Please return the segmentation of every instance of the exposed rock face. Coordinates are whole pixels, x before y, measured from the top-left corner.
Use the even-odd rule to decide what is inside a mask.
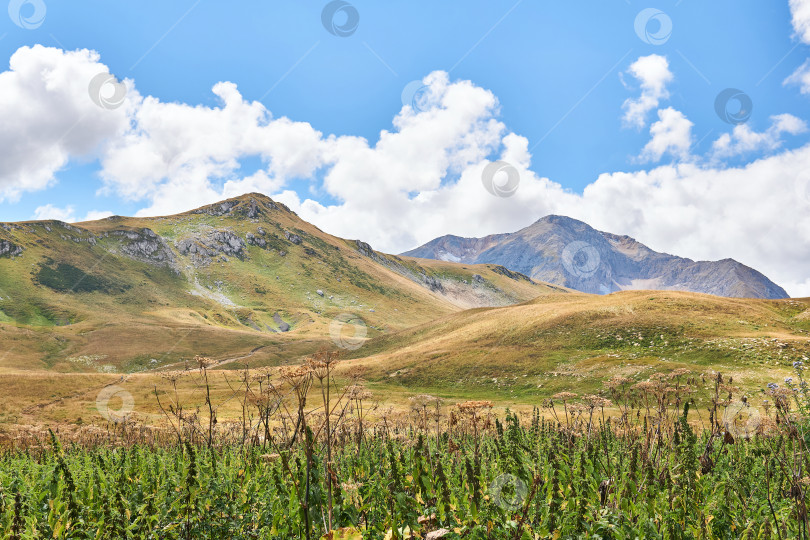
[[[201,236],[187,238],[177,241],[176,246],[179,252],[184,255],[190,255],[194,263],[200,265],[208,265],[217,257],[226,257],[222,260],[227,260],[227,256],[234,256],[240,259],[244,259],[245,253],[245,241],[231,231],[214,229]]]
[[[376,252],[373,250],[369,244],[360,240],[355,240],[355,243],[360,254],[366,257],[372,258],[376,260],[377,256]]]
[[[193,212],[197,214],[204,214],[219,217],[231,214],[244,216],[250,219],[257,219],[267,211],[278,210],[290,211],[284,204],[274,202],[268,197],[257,193],[253,193],[247,198],[231,199],[200,208]]]
[[[267,249],[267,241],[263,237],[254,235],[253,233],[248,232],[246,235],[247,244],[257,246],[263,249]]]
[[[290,330],[290,326],[288,323],[284,322],[280,315],[276,312],[273,316],[274,321],[278,327],[280,332],[286,332]]]
[[[416,272],[402,263],[402,259],[395,256],[387,256],[374,251],[372,247],[367,243],[360,240],[355,240],[358,252],[362,255],[369,258],[393,271],[426,287],[433,292],[444,294],[445,288],[442,281],[432,276],[427,275],[424,271]],[[492,270],[515,280],[524,280],[530,282],[531,279],[524,275],[514,272],[502,267],[497,267]],[[481,276],[476,274],[473,278],[474,283],[480,285],[485,284],[486,280]]]
[[[13,257],[21,255],[23,251],[23,248],[9,241],[5,240],[0,240],[0,257]]]
[[[284,234],[287,240],[292,243],[296,245],[300,245],[302,242],[302,240],[300,236],[289,231],[284,231]]]
[[[230,213],[233,208],[239,204],[237,200],[228,200],[212,205],[211,205],[195,210],[194,213],[211,215],[219,217]]]
[[[138,230],[128,230],[114,231],[110,232],[110,236],[120,237],[121,249],[122,253],[131,258],[140,261],[159,266],[166,266],[177,270],[176,258],[173,252],[165,240],[150,229],[145,228]]]
[[[535,279],[591,293],[602,294],[631,289],[682,290],[730,297],[785,298],[788,293],[759,272],[731,259],[714,262],[696,261],[656,252],[631,238],[598,231],[583,222],[562,216],[548,216],[515,233],[494,235],[482,238],[441,237],[404,254],[409,256],[475,264],[480,263],[497,264]]]

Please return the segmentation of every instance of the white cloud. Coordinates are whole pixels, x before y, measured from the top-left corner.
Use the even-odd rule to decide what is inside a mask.
[[[652,138],[643,149],[639,160],[645,162],[659,162],[666,153],[677,159],[684,159],[688,157],[692,142],[691,129],[694,124],[685,117],[681,112],[670,107],[658,111],[659,120],[652,125],[650,131]]]
[[[625,125],[641,129],[646,125],[648,113],[659,106],[660,102],[670,96],[666,86],[675,79],[669,68],[668,60],[663,56],[653,54],[645,57],[641,57],[629,67],[628,73],[640,82],[641,94],[637,99],[627,99],[623,105],[624,114],[623,119]]]
[[[54,173],[66,165],[70,158],[89,158],[99,155],[99,147],[105,141],[122,133],[127,126],[127,113],[131,108],[131,100],[117,110],[105,110],[93,103],[88,92],[89,81],[100,72],[108,72],[107,67],[100,63],[97,52],[85,50],[67,52],[38,45],[33,47],[22,47],[13,54],[10,60],[10,69],[0,74],[0,145],[3,153],[0,162],[0,200],[17,200],[23,192],[43,189],[54,181]]]
[[[807,124],[802,120],[789,114],[771,116],[771,125],[765,132],[755,132],[746,124],[736,125],[731,134],[727,133],[721,135],[712,145],[712,158],[716,160],[757,152],[765,152],[774,151],[783,145],[782,134],[796,135],[807,132]]]
[[[113,213],[109,211],[90,210],[86,215],[81,221],[91,221],[100,220],[113,215]]]
[[[797,37],[806,44],[810,44],[810,0],[790,0],[789,4],[792,16],[792,23]]]
[[[75,215],[75,207],[71,205],[64,207],[58,207],[51,204],[46,204],[35,209],[32,219],[37,220],[57,220],[69,223],[92,221],[102,219],[113,215],[113,212],[105,211],[92,210],[87,213],[83,219],[77,219]]]
[[[65,222],[70,222],[74,221],[74,214],[75,210],[73,206],[67,206],[63,208],[57,207],[47,203],[46,205],[37,207],[34,212],[32,219],[37,220],[57,220]]]
[[[797,38],[805,44],[810,44],[810,0],[791,0],[789,2],[792,18],[792,24]],[[810,58],[790,76],[783,83],[798,85],[802,94],[810,94]]]
[[[783,84],[788,85],[794,85],[798,86],[802,94],[810,94],[810,59],[808,59],[791,75],[787,78],[785,80]]]
[[[579,195],[533,172],[527,139],[509,131],[499,119],[499,102],[492,93],[467,81],[450,81],[447,73],[435,72],[424,79],[428,89],[423,113],[404,106],[375,145],[360,137],[324,135],[307,123],[274,117],[261,103],[245,100],[231,82],[213,87],[222,104],[218,107],[192,106],[139,96],[132,85],[124,108],[100,113],[123,114],[122,119],[92,116],[87,128],[60,140],[58,136],[91,109],[85,109],[87,76],[101,66],[92,52],[65,53],[40,47],[17,52],[12,71],[0,74],[0,110],[12,127],[0,126],[0,184],[6,193],[47,185],[55,171],[73,156],[92,157],[99,154],[107,192],[146,203],[139,215],[171,214],[246,191],[259,190],[290,205],[299,215],[334,235],[367,240],[377,249],[399,253],[444,234],[475,236],[516,230],[549,213],[570,215],[603,230],[634,236],[654,249],[699,259],[733,257],[760,270],[796,295],[810,292],[810,145],[730,169],[691,160],[638,172],[602,174]],[[688,158],[692,123],[677,110],[661,109],[651,129],[652,139],[642,152],[643,159]],[[520,171],[520,187],[512,198],[497,198],[483,188],[481,174],[489,159],[506,159]],[[666,94],[666,74],[636,67],[654,99],[629,108],[648,114]],[[336,202],[329,205],[290,191],[290,179],[311,179],[313,188]],[[250,157],[263,159],[263,169],[248,176],[240,174],[239,161]],[[57,160],[42,159],[37,137],[57,144]],[[44,167],[35,182],[19,173]],[[25,106],[29,94],[39,95],[40,104]],[[729,146],[744,139],[732,133]],[[74,92],[59,88],[76,84]]]

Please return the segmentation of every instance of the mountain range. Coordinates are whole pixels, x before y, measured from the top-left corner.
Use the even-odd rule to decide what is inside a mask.
[[[574,288],[604,292],[632,286],[686,286],[719,294],[778,296],[783,292],[761,275],[734,262],[697,263],[653,252],[629,238],[601,233],[569,218],[549,217],[516,234],[474,239],[444,237],[423,248],[422,258],[384,254],[361,240],[335,237],[306,222],[284,205],[260,194],[249,194],[176,215],[150,218],[115,217],[75,224],[51,220],[0,224],[0,422],[1,426],[99,420],[95,399],[100,390],[114,384],[132,394],[140,420],[148,423],[162,418],[154,393],[165,387],[164,372],[193,368],[195,355],[210,357],[212,395],[225,404],[222,416],[239,417],[239,400],[233,400],[232,370],[265,368],[298,362],[324,347],[342,352],[335,376],[343,386],[362,382],[384,403],[408,409],[412,396],[427,392],[449,400],[493,399],[505,406],[532,404],[563,390],[597,394],[605,381],[616,374],[636,380],[682,368],[710,375],[720,370],[752,392],[769,381],[789,376],[792,361],[810,358],[810,300],[733,298],[676,291],[622,291],[607,295],[586,294]],[[178,380],[179,392],[193,400],[201,397],[193,378]],[[495,256],[509,266],[482,261]],[[657,281],[639,282],[641,274]]]
[[[437,238],[402,255],[426,259],[433,259],[468,264],[498,264],[537,280],[589,293],[604,294],[625,290],[652,289],[696,292],[728,297],[776,299],[788,297],[786,291],[759,272],[732,259],[716,261],[697,261],[657,252],[629,237],[599,231],[582,222],[568,217],[550,215],[514,233],[492,235],[481,238],[466,238],[448,235]]]

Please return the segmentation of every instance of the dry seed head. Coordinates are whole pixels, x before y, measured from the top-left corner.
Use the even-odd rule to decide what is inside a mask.
[[[611,389],[615,389],[628,383],[632,382],[631,379],[627,378],[617,375],[615,375],[609,380],[604,385]]]
[[[214,363],[210,358],[200,355],[196,355],[193,360],[194,364],[195,364],[201,369],[206,368]]]
[[[574,399],[578,397],[577,394],[569,392],[560,392],[558,393],[553,395],[552,398],[553,399],[559,400],[564,402],[567,401]]]
[[[175,383],[182,378],[186,373],[182,371],[169,371],[167,372],[161,372],[160,377],[168,382]]]
[[[347,394],[349,400],[367,400],[373,397],[373,393],[361,385],[352,385],[349,389]]]
[[[631,389],[641,393],[646,393],[654,391],[658,387],[655,383],[651,381],[641,381],[632,386]]]
[[[583,399],[588,403],[591,408],[602,408],[609,407],[613,403],[607,399],[600,396],[592,395],[586,395]]]
[[[493,404],[491,401],[467,401],[467,402],[456,404],[460,411],[465,412],[474,412],[485,409],[492,408]]]
[[[280,375],[284,380],[293,384],[297,384],[310,375],[311,371],[307,365],[299,365],[297,366],[284,366],[280,368]]]

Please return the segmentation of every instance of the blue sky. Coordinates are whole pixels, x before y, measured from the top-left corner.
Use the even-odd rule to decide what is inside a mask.
[[[548,179],[564,191],[579,195],[602,174],[644,172],[685,162],[702,169],[727,170],[806,146],[810,133],[800,129],[779,134],[777,145],[708,160],[715,140],[734,129],[715,113],[715,96],[729,86],[749,94],[755,108],[746,126],[754,133],[764,133],[773,124],[772,115],[789,115],[808,122],[808,96],[783,82],[803,64],[810,50],[792,21],[788,0],[663,0],[654,4],[632,0],[578,0],[565,2],[444,0],[440,2],[352,1],[360,18],[357,30],[347,37],[332,36],[321,22],[326,1],[243,1],[236,6],[210,0],[117,2],[43,0],[47,10],[43,23],[35,29],[21,29],[8,17],[0,20],[0,55],[6,63],[19,48],[38,44],[66,51],[89,48],[116,77],[130,81],[130,96],[215,109],[223,103],[211,90],[218,82],[234,82],[245,102],[260,101],[273,116],[308,124],[324,136],[361,136],[374,148],[382,130],[397,131],[394,120],[403,108],[402,89],[410,82],[443,71],[451,84],[465,82],[490,92],[498,101],[491,118],[526,140],[531,162],[524,167],[539,179]],[[0,221],[32,219],[42,207],[70,208],[76,220],[95,210],[129,215],[195,204],[196,198],[156,206],[155,195],[103,181],[99,159],[104,152],[69,152],[68,162],[56,169],[46,187],[23,188],[0,201]],[[343,205],[348,196],[324,182],[331,169],[321,163],[306,177],[292,174],[272,185],[279,191],[294,193],[302,215],[340,235],[353,232],[347,217],[329,209]],[[550,206],[527,198],[517,210],[494,200],[492,212],[511,218],[443,231],[444,221],[411,237],[380,234],[376,240],[383,248],[398,250],[446,232],[477,234],[528,224],[550,211],[569,208],[565,202]],[[650,54],[664,57],[673,76],[666,93],[641,127],[628,127],[623,120],[623,103],[639,96],[639,81],[627,71],[635,61]],[[681,250],[694,257],[736,255],[752,265],[769,258],[749,251],[739,254],[723,246],[700,247],[705,232],[686,245],[672,240],[673,232],[640,234],[641,225],[611,220],[583,209],[577,217],[642,237],[658,249]],[[659,109],[674,108],[692,123],[689,153],[665,153],[658,159],[639,159]],[[641,9],[657,7],[672,21],[672,35],[661,45],[646,44],[634,31],[634,22]],[[208,180],[216,193],[228,178],[249,176],[268,161],[244,151],[234,156],[242,168]],[[782,279],[802,284],[806,275],[794,273]],[[461,170],[441,178],[442,185],[458,180]],[[29,17],[37,6],[22,5],[23,17]],[[425,190],[413,189],[412,200]]]

